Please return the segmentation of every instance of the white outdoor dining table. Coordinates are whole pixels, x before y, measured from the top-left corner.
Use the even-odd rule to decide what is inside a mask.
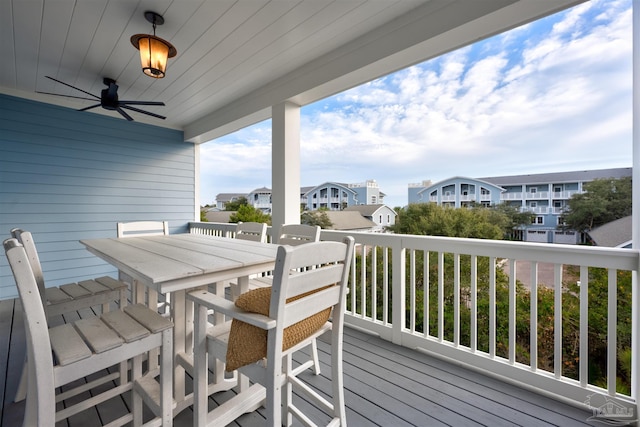
[[[177,365],[177,360],[191,354],[193,321],[192,308],[186,304],[185,295],[186,291],[214,283],[237,278],[241,293],[248,289],[248,276],[274,269],[277,245],[220,237],[191,234],[175,234],[164,236],[89,239],[80,241],[89,251],[117,268],[142,284],[163,294],[170,293],[174,325],[174,345],[176,364],[174,372],[174,397],[177,404],[174,413],[178,413],[192,403],[192,396],[185,396],[185,370]]]

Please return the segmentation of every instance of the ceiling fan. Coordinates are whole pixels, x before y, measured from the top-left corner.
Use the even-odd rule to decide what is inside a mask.
[[[49,76],[44,77],[94,97],[92,98],[44,92],[36,92],[39,93],[93,101],[97,99],[100,103],[77,110],[84,111],[99,107],[109,110],[116,111],[129,121],[135,120],[126,112],[123,109],[129,110],[155,117],[161,119],[166,119],[166,117],[130,106],[132,105],[149,105],[164,106],[164,102],[146,101],[127,101],[119,100],[117,92],[118,88],[116,84],[115,80],[105,77],[102,82],[108,87],[101,91],[101,96],[98,96]]]

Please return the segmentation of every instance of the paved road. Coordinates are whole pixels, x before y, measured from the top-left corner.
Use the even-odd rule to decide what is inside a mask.
[[[554,287],[554,268],[552,263],[538,263],[538,286],[546,286],[552,288]],[[531,280],[531,263],[529,262],[521,261],[516,263],[516,277],[525,287],[530,288]],[[507,259],[503,266],[503,271],[508,274],[509,272],[509,262]]]

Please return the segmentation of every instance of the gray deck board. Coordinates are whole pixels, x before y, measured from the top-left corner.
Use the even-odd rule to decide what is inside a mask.
[[[592,414],[585,408],[575,407],[447,362],[422,352],[398,346],[362,332],[346,327],[344,349],[345,397],[347,405],[347,419],[350,427],[387,426],[399,427],[408,426],[521,426],[525,427],[546,426],[588,426],[587,418]],[[25,353],[24,333],[21,306],[15,299],[0,302],[0,427],[12,427],[20,425],[24,410],[24,402],[16,404],[13,399]],[[58,426],[92,426],[107,422],[125,413],[128,409],[129,397],[125,395],[70,419],[68,423],[59,423]],[[317,377],[309,370],[303,374],[315,388],[327,395],[330,391],[330,350],[324,336],[318,341],[322,373]],[[231,425],[238,427],[255,427],[264,425],[264,409],[244,415]],[[313,419],[322,420],[321,413],[301,397],[297,396],[293,399],[299,407],[310,414]],[[51,324],[67,322],[94,314],[89,310],[53,318]],[[174,426],[192,426],[192,413],[190,408],[175,416]],[[209,400],[211,409],[235,395],[233,391],[215,394]],[[299,360],[305,360],[305,353],[300,353]]]

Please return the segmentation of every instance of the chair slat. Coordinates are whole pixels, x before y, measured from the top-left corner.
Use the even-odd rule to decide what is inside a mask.
[[[72,301],[73,299],[71,296],[61,290],[60,288],[55,287],[53,288],[45,288],[45,296],[46,300],[51,304],[58,304],[64,302]]]
[[[121,281],[115,279],[109,276],[104,276],[93,279],[97,282],[103,285],[108,287],[113,290],[119,290],[123,288],[128,288],[127,284]]]
[[[117,333],[103,322],[97,317],[90,317],[92,318],[82,319],[75,322],[76,329],[95,353],[100,353],[121,346],[124,341]]]
[[[112,291],[110,288],[94,280],[84,280],[77,283],[82,287],[92,294],[95,294]]]
[[[119,310],[104,313],[102,316],[103,321],[117,332],[117,334],[127,342],[132,342],[144,338],[150,334],[149,330],[136,321],[130,316]]]
[[[173,326],[172,322],[155,311],[151,311],[145,306],[141,304],[136,304],[125,307],[124,311],[130,316],[152,332],[155,333],[165,330]]]
[[[72,324],[65,324],[49,329],[50,340],[52,349],[59,365],[63,366],[88,358],[92,355],[92,351],[86,344]]]
[[[73,282],[72,284],[68,284],[60,286],[61,290],[69,295],[74,299],[90,296],[91,294],[90,292],[78,284]]]

